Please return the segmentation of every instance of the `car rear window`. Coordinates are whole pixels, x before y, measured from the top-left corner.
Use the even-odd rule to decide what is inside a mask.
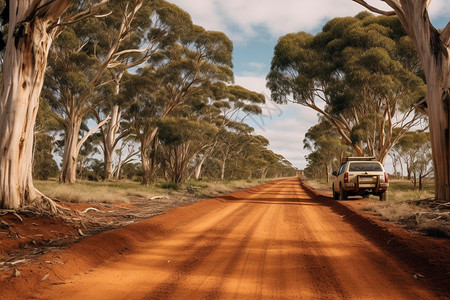
[[[383,171],[382,167],[379,163],[375,162],[351,162],[349,167],[349,171],[357,172],[360,171]]]

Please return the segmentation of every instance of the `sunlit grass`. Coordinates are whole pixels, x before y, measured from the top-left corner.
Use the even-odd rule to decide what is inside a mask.
[[[46,181],[35,181],[35,186],[43,193],[51,198],[72,202],[92,202],[111,203],[122,202],[127,203],[129,202],[128,197],[132,196],[143,197],[150,197],[156,194],[167,194],[166,190],[155,188],[154,186],[148,187],[132,181],[108,182],[94,182],[81,180],[74,184],[60,184],[55,180],[50,180]]]
[[[173,197],[182,196],[191,196],[205,198],[218,196],[265,183],[272,179],[260,180],[226,180],[222,181],[202,180],[192,180],[183,184],[176,184],[160,181],[148,186],[142,185],[138,182],[128,180],[124,180],[113,182],[104,181],[98,182],[83,180],[79,180],[74,184],[59,184],[56,178],[44,181],[34,180],[35,186],[44,194],[51,198],[70,202],[109,203],[129,203],[129,198],[133,197],[150,198],[154,196],[169,196]]]
[[[389,201],[412,201],[430,198],[434,197],[434,182],[431,180],[425,180],[424,185],[422,190],[417,189],[419,188],[414,189],[413,183],[409,180],[403,179],[390,179],[389,196]]]
[[[422,190],[416,189],[410,180],[402,179],[391,179],[388,194],[388,201],[379,201],[378,197],[371,195],[367,203],[362,209],[373,212],[383,220],[403,225],[407,228],[420,231],[431,236],[446,237],[450,237],[450,226],[448,222],[450,215],[447,211],[438,211],[429,207],[433,204],[434,190],[434,182],[431,180],[425,180],[424,185]],[[331,183],[326,183],[326,180],[307,180],[307,185],[317,190],[331,192]],[[417,203],[426,203],[420,205]]]

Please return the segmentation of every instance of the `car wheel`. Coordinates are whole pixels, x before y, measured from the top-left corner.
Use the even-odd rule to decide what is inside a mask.
[[[339,200],[346,200],[348,199],[348,195],[346,191],[343,188],[341,184],[340,183],[340,187],[339,192],[340,190],[339,196]]]
[[[332,186],[333,199],[336,200],[340,199],[339,198],[339,194],[335,191],[334,183]]]
[[[379,200],[382,201],[387,201],[388,199],[387,192],[383,192],[379,194]]]

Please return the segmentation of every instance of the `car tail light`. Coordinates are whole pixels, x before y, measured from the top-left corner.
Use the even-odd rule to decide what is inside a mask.
[[[384,174],[386,184],[388,181],[388,173],[386,172]]]
[[[344,175],[344,183],[348,183],[349,179],[349,175],[347,171]]]

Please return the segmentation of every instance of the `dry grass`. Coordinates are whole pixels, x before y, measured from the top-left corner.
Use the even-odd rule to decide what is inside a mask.
[[[327,183],[325,179],[312,179],[314,180],[306,179],[302,179],[306,185],[307,184],[310,187],[318,191],[331,193],[331,187],[332,183]]]
[[[96,182],[79,180],[76,184],[59,184],[56,179],[44,181],[35,181],[35,185],[42,193],[51,198],[70,202],[87,203],[129,203],[129,197],[138,197],[148,199],[155,196],[168,196],[172,198],[187,196],[206,198],[215,197],[268,182],[271,179],[263,180],[246,180],[224,181],[191,181],[185,184],[174,184],[163,182],[159,182],[149,186],[144,186],[137,182],[126,180],[114,182]]]
[[[262,179],[256,180],[242,180],[220,181],[196,181],[191,184],[199,189],[199,196],[209,198],[231,193],[235,191],[244,189],[252,187],[266,183],[274,179]]]
[[[418,209],[409,204],[405,202],[393,202],[389,201],[385,202],[378,202],[372,201],[367,205],[365,206],[364,210],[372,211],[380,215],[384,220],[392,222],[408,222],[418,211]]]
[[[446,205],[440,205],[433,200],[434,192],[434,182],[429,180],[424,182],[424,189],[420,191],[418,189],[414,189],[411,181],[395,179],[390,181],[390,187],[388,191],[388,201],[384,202],[378,201],[378,197],[370,196],[368,200],[368,204],[363,209],[371,211],[380,216],[385,221],[401,224],[407,228],[419,231],[430,236],[450,238],[450,204]],[[331,183],[327,184],[325,180],[308,180],[307,185],[317,190],[331,193]]]
[[[426,235],[450,238],[450,206],[441,205],[433,200],[434,194],[434,183],[430,180],[425,181],[423,190],[414,189],[412,183],[407,180],[390,180],[389,201],[386,202],[372,201],[364,208],[380,215],[383,219],[403,225],[407,228],[419,231]]]
[[[429,199],[427,200],[396,202],[395,201],[379,202],[372,201],[364,209],[375,212],[377,214],[384,220],[400,224],[407,228],[419,231],[426,235],[440,237],[450,238],[450,210],[447,208],[437,208],[436,204],[433,200]]]
[[[389,197],[390,200],[399,202],[406,201],[413,201],[422,199],[426,199],[434,197],[434,182],[429,180],[424,182],[424,187],[422,190],[414,189],[412,182],[404,179],[393,179],[395,180],[390,180]]]
[[[60,184],[55,180],[50,180],[46,181],[35,181],[35,185],[42,193],[51,198],[72,202],[78,202],[82,203],[86,202],[93,203],[129,203],[128,198],[133,196],[137,197],[148,198],[157,195],[167,195],[168,191],[161,188],[143,186],[136,182],[131,181],[109,182],[103,182],[79,181],[75,184]]]

